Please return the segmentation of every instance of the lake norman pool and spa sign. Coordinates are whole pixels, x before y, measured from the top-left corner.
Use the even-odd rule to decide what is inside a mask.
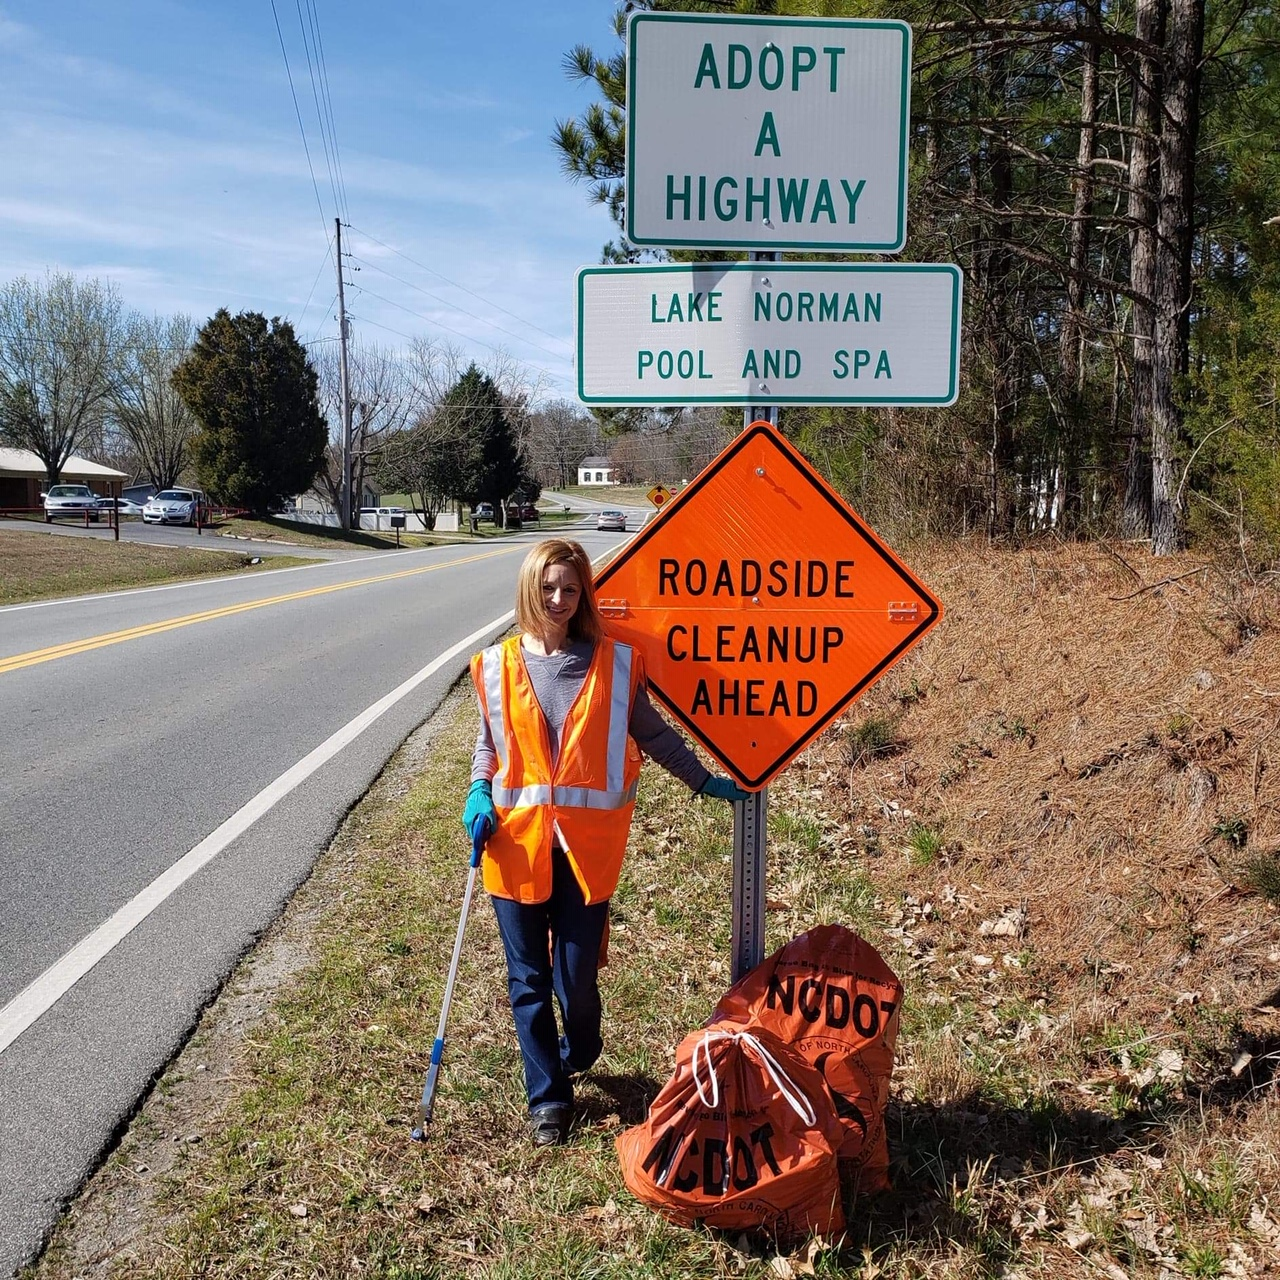
[[[898,253],[905,243],[911,30],[902,22],[738,17],[639,12],[629,17],[625,187],[627,235],[637,245]]]
[[[582,268],[577,275],[578,395],[586,404],[796,404],[941,405],[955,402],[958,392],[962,272],[950,264],[849,264],[756,262]]]

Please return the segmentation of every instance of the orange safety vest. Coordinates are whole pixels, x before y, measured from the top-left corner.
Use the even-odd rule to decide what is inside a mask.
[[[552,892],[552,840],[563,848],[588,904],[609,899],[616,887],[630,829],[642,756],[629,731],[631,710],[643,677],[641,657],[631,646],[605,638],[598,639],[585,681],[561,728],[559,758],[551,760],[549,734],[516,636],[473,656],[470,671],[495,748],[498,768],[491,782],[498,824],[488,841],[482,866],[484,887],[490,894],[524,903],[546,902]]]

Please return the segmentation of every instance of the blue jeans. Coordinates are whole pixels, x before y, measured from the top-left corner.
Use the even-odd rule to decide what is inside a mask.
[[[531,1112],[550,1104],[571,1104],[574,1096],[568,1075],[585,1071],[595,1062],[602,1048],[601,1029],[602,1009],[597,980],[600,946],[608,914],[608,901],[587,905],[563,851],[553,849],[553,877],[551,897],[544,903],[524,904],[494,896],[492,900],[507,960],[509,997],[523,1060],[528,1104]],[[552,993],[559,1003],[565,1034],[558,1036]]]

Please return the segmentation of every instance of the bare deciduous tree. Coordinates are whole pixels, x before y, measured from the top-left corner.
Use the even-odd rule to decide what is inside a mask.
[[[199,426],[172,384],[172,374],[194,340],[195,326],[189,316],[149,317],[135,314],[127,323],[113,382],[110,413],[115,425],[128,442],[140,468],[158,489],[168,488],[179,480],[188,462],[190,440]]]
[[[542,484],[561,488],[576,482],[576,468],[581,459],[595,451],[599,442],[599,426],[592,417],[570,402],[561,400],[549,403],[529,415],[526,448],[529,465]]]
[[[69,273],[54,273],[41,282],[19,277],[0,288],[0,438],[36,453],[45,467],[48,484],[56,484],[67,461],[90,430],[97,426],[111,391],[111,382],[120,336],[120,303],[113,286],[95,280],[79,280]]]
[[[407,428],[420,415],[427,400],[412,361],[396,351],[374,344],[352,343],[348,350],[352,429],[352,525],[358,525],[359,501],[367,478],[377,471],[381,450],[388,436]],[[342,461],[339,364],[336,346],[330,346],[312,360],[319,375],[321,408],[330,426],[330,440],[326,450],[326,461],[314,487],[339,510],[341,506]]]

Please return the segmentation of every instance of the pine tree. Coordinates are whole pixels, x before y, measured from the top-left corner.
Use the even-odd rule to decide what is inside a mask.
[[[323,462],[327,431],[317,400],[317,377],[289,322],[246,311],[233,316],[223,307],[200,329],[193,347],[174,372],[173,384],[202,428],[192,442],[192,453],[202,485],[218,500],[261,515],[311,486]]]
[[[520,486],[525,477],[523,463],[502,395],[495,382],[472,363],[443,399],[437,414],[447,426],[447,433],[467,441],[467,455],[462,469],[460,496],[472,506],[481,501],[490,502],[505,522],[505,502]]]

